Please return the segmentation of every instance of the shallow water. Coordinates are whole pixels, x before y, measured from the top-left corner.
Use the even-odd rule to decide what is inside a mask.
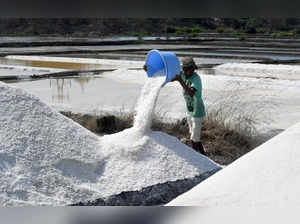
[[[224,53],[212,52],[190,51],[174,51],[175,54],[188,55],[210,56],[223,57],[239,57],[257,59],[262,59],[281,60],[300,60],[300,56],[295,56],[281,55],[259,54],[255,54],[255,52],[250,54],[244,53]]]
[[[113,112],[126,112],[126,110],[133,110],[135,104],[141,87],[141,85],[130,83],[118,82],[110,79],[93,76],[86,76],[84,77],[71,77],[47,79],[15,83],[12,85],[16,85],[34,94],[50,105],[54,105],[59,108],[61,107],[67,110],[72,108],[76,110],[93,111],[95,110]]]
[[[26,60],[18,60],[14,59],[0,58],[0,64],[9,65],[29,66],[34,67],[41,67],[46,68],[44,67],[51,68],[67,69],[76,70],[94,70],[103,68],[103,66],[99,64],[76,63],[66,62],[60,62],[46,61]]]
[[[96,54],[64,54],[54,55],[52,56],[59,57],[82,58],[89,58],[110,59],[126,60],[135,61],[144,61],[146,57],[146,53],[145,51],[143,56],[138,52],[135,53],[127,54],[122,53],[106,54],[107,53],[101,54],[102,53]],[[248,59],[250,60],[244,59],[230,58],[226,58],[200,57],[195,57],[194,59],[197,64],[203,64],[212,65],[225,63],[234,62],[238,63],[239,62],[254,62],[258,60],[254,60]]]

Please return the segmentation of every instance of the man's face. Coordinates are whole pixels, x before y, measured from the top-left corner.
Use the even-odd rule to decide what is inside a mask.
[[[188,78],[192,76],[194,72],[194,69],[184,69],[183,71],[185,76]]]

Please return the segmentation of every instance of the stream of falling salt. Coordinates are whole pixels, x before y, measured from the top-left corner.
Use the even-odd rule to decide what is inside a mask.
[[[162,76],[158,76],[156,77],[148,78],[142,89],[141,94],[138,100],[135,110],[136,110],[136,114],[134,118],[134,128],[140,132],[142,135],[146,132],[151,128],[153,113],[156,103],[161,87],[161,86],[165,79],[166,78]]]

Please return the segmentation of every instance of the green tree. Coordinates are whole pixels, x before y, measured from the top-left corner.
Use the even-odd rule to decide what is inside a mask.
[[[256,30],[259,25],[258,20],[255,18],[249,18],[247,21],[246,25],[245,26],[245,33],[253,34],[257,33],[257,30]]]

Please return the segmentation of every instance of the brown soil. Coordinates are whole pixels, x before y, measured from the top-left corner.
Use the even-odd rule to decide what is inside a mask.
[[[235,160],[265,141],[266,139],[256,136],[245,136],[241,133],[226,129],[225,127],[218,125],[212,121],[206,120],[205,119],[201,134],[201,139],[209,158],[222,165],[227,165],[231,163]],[[70,118],[84,127],[100,136],[107,134],[111,134],[116,133],[128,128],[132,127],[133,121],[133,115],[125,115],[121,117],[117,117],[112,115],[106,116],[100,116],[84,114],[75,114],[71,112],[60,112],[64,115]],[[175,123],[164,123],[157,120],[153,120],[152,127],[152,131],[160,131],[176,137],[189,146],[191,146],[189,139],[188,125],[185,118],[181,120]]]

